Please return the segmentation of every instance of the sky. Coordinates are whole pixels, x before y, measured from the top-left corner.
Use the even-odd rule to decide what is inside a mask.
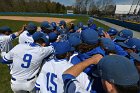
[[[67,6],[76,4],[75,3],[75,0],[53,0],[51,1],[61,2],[59,3],[63,4]],[[131,4],[133,0],[113,0],[118,4]]]

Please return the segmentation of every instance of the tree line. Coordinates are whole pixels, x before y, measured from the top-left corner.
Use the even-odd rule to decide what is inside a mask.
[[[1,0],[0,5],[0,12],[30,12],[47,13],[66,13],[66,10],[74,10],[74,13],[79,14],[89,14],[94,15],[92,14],[101,15],[107,15],[114,14],[115,12],[115,2],[112,1],[114,0],[76,0],[75,4],[71,6],[67,6],[63,5],[58,2],[54,2],[51,0]]]
[[[1,0],[0,5],[0,12],[32,12],[47,13],[66,13],[67,8],[68,9],[72,9],[73,8],[69,6],[65,6],[61,4],[58,2],[53,2],[49,0]]]
[[[75,12],[78,13],[87,14],[85,13],[90,14],[104,15],[108,15],[112,14],[112,16],[115,12],[115,9],[116,5],[114,1],[112,0],[76,0],[75,7]]]

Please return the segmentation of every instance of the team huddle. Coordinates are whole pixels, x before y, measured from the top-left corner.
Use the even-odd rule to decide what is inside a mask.
[[[140,39],[133,37],[133,31],[125,29],[121,31],[111,28],[107,31],[101,27],[97,27],[92,18],[87,21],[87,26],[80,22],[78,24],[70,23],[67,27],[67,23],[62,19],[58,24],[54,22],[50,23],[45,21],[40,24],[40,31],[37,30],[38,27],[33,23],[29,23],[26,25],[24,25],[20,31],[13,33],[11,29],[7,26],[0,27],[0,39],[1,59],[0,63],[7,64],[10,70],[11,78],[11,88],[14,93],[139,93],[140,91]],[[18,37],[18,44],[13,47],[11,42]]]

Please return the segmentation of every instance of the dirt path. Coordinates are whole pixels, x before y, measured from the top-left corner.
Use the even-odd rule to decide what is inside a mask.
[[[45,21],[52,22],[57,22],[57,24],[60,20],[64,20],[68,23],[75,20],[76,19],[71,19],[59,18],[45,17],[30,17],[24,16],[26,17],[22,16],[0,16],[0,19],[4,19],[13,20],[28,21],[41,22]]]

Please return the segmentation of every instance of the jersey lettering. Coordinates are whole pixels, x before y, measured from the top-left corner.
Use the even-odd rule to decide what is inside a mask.
[[[47,86],[46,86],[48,91],[50,91],[52,93],[57,93],[57,85],[54,81],[55,77],[56,79],[57,77],[58,76],[53,73],[48,73],[46,74],[47,80]],[[51,84],[50,85],[50,83],[51,83]],[[52,85],[54,86],[51,86]]]
[[[32,55],[28,54],[25,54],[23,58],[24,63],[21,64],[21,67],[24,68],[29,68],[32,58]]]

